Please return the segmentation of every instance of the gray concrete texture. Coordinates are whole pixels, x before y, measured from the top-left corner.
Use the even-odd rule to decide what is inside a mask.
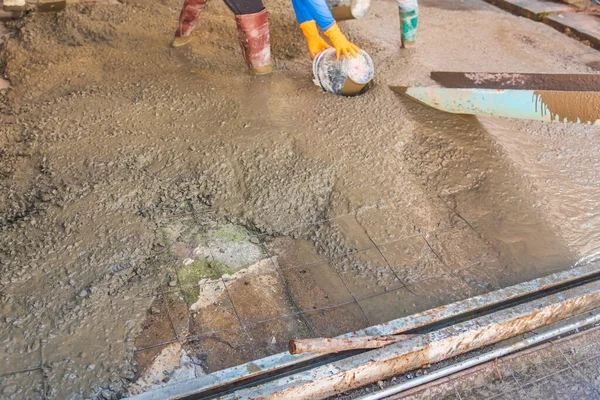
[[[397,97],[386,85],[431,85],[430,70],[592,73],[600,54],[544,25],[508,14],[478,0],[422,1],[418,48],[400,51],[396,3],[389,1],[375,2],[367,18],[343,24],[344,32],[372,55],[377,69],[375,81],[365,95],[349,99],[323,94],[311,81],[309,57],[288,1],[268,1],[276,73],[267,77],[248,77],[236,43],[234,20],[222,3],[211,3],[188,48],[169,49],[181,3],[175,0],[151,3],[135,0],[112,6],[74,6],[59,14],[32,14],[7,26],[13,33],[0,46],[0,69],[13,88],[0,90],[0,374],[0,398],[117,398],[153,383],[175,379],[175,369],[156,377],[157,365],[170,365],[189,378],[283,350],[291,337],[332,336],[568,268],[599,250],[600,146],[598,127],[542,123],[447,115]]]

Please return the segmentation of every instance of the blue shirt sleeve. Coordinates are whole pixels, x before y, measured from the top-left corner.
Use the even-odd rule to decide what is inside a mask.
[[[315,20],[321,31],[325,31],[333,25],[335,21],[329,8],[324,0],[292,0],[292,4],[299,24],[312,20]]]

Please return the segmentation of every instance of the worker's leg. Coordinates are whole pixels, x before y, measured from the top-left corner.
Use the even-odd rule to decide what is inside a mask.
[[[271,62],[270,41],[269,26],[267,12],[263,5],[262,0],[224,0],[227,5],[235,15],[238,29],[238,36],[242,53],[250,71],[256,74],[266,74],[272,72]]]
[[[180,12],[179,24],[175,34],[175,39],[172,44],[174,48],[187,44],[189,42],[191,33],[196,26],[200,14],[206,6],[207,0],[185,0],[181,13]]]
[[[415,44],[418,20],[418,5],[417,0],[398,0],[400,20],[402,47],[409,47]]]

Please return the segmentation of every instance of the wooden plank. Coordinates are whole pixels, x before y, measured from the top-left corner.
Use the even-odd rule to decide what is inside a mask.
[[[450,88],[471,88],[494,89],[535,90],[583,91],[600,91],[600,74],[543,74],[521,73],[497,73],[475,72],[456,72],[434,71],[431,74],[431,78],[445,87]]]
[[[580,11],[578,8],[571,5],[557,2],[540,0],[485,0],[485,1],[505,10],[509,11],[514,14],[531,19],[540,21],[545,17],[556,14],[567,13],[571,13]]]
[[[582,41],[588,41],[591,46],[597,49],[600,49],[600,17],[583,13],[573,13],[571,14],[565,14],[548,16],[543,19],[544,23],[560,31],[570,35],[573,35]]]

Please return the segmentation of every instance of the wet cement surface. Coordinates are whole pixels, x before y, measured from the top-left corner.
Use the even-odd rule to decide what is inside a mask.
[[[0,66],[14,88],[0,92],[0,309],[0,375],[4,381],[0,398],[114,398],[139,390],[140,385],[203,374],[283,350],[289,338],[335,335],[567,268],[598,250],[599,224],[598,128],[446,115],[410,102],[389,91],[387,85],[434,84],[428,77],[431,70],[589,73],[600,54],[538,23],[508,15],[480,1],[423,2],[418,48],[400,52],[395,3],[378,2],[365,19],[344,24],[343,29],[374,58],[377,73],[372,87],[361,97],[349,99],[324,95],[311,82],[309,58],[288,2],[268,1],[276,72],[267,78],[246,76],[235,38],[235,22],[224,5],[212,2],[189,47],[168,48],[181,4],[168,0],[157,4],[134,0],[118,6],[85,6],[57,14],[33,14],[11,26],[17,33],[0,48]],[[157,377],[158,366],[178,362],[189,367],[178,375],[172,371]]]

